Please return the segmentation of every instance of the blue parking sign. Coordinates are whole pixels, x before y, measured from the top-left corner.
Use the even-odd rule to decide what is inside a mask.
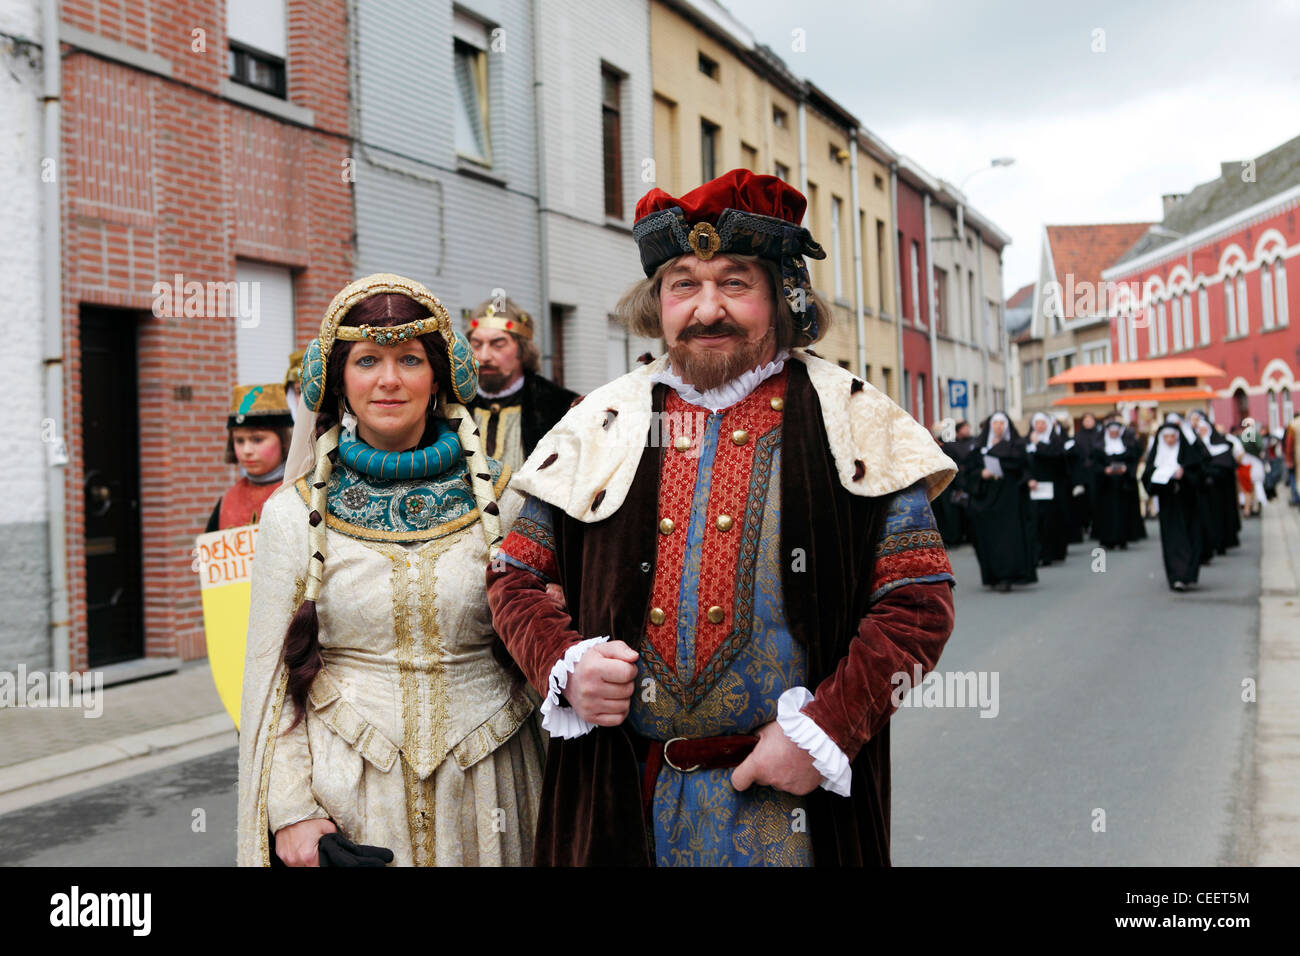
[[[951,408],[963,408],[967,407],[967,380],[948,379],[948,403]]]

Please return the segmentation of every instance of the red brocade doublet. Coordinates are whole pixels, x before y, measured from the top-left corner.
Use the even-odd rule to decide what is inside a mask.
[[[710,484],[700,489],[698,483],[708,410],[688,403],[673,391],[666,398],[660,435],[665,447],[660,479],[660,502],[656,570],[650,605],[665,612],[661,621],[653,613],[645,634],[659,659],[672,671],[676,672],[676,637],[683,622],[675,618],[683,576],[698,581],[694,675],[702,672],[728,638],[747,634],[752,616],[746,606],[735,607],[746,599],[737,589],[738,576],[752,580],[770,464],[774,449],[779,446],[781,414],[771,402],[781,400],[785,389],[785,374],[768,379],[742,401],[724,411],[712,460]],[[685,548],[689,521],[697,493],[707,497],[707,510],[700,550],[688,557]],[[721,608],[720,620],[710,619],[709,608]],[[753,483],[757,464],[759,482]]]

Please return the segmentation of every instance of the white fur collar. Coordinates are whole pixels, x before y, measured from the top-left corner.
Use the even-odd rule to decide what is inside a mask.
[[[789,352],[783,351],[770,363],[750,370],[716,388],[701,393],[694,385],[684,382],[673,369],[670,362],[660,371],[651,376],[652,383],[662,383],[671,386],[683,400],[693,405],[706,408],[712,412],[720,412],[741,401],[763,382],[782,371]]]
[[[511,481],[511,487],[556,506],[578,521],[592,523],[606,518],[620,508],[633,481],[651,424],[653,384],[669,364],[663,356],[591,392],[545,435]],[[957,470],[924,427],[868,382],[854,390],[855,376],[838,366],[796,348],[789,357],[804,364],[819,399],[832,456],[842,485],[856,495],[875,497],[900,491],[924,479],[930,499],[940,494]],[[863,470],[860,480],[853,480],[860,462]]]

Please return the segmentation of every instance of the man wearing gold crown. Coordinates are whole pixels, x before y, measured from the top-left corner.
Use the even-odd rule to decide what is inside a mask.
[[[561,419],[578,396],[538,374],[540,355],[534,340],[535,323],[530,315],[505,296],[485,301],[472,311],[469,321],[468,339],[480,368],[479,393],[470,405],[481,433],[488,456],[501,461],[510,469],[517,469],[532,451],[541,437]]]
[[[956,472],[925,429],[871,385],[805,350],[825,334],[830,311],[813,292],[803,256],[825,257],[801,222],[807,200],[776,177],[735,170],[677,199],[655,188],[638,202],[634,231],[646,277],[626,294],[618,309],[635,333],[664,338],[668,354],[592,392],[540,441],[512,484],[528,498],[487,577],[495,628],[532,683],[544,694],[543,725],[551,734],[534,853],[538,865],[887,865],[889,861],[889,719],[908,688],[935,665],[953,625],[952,574],[929,504]],[[564,608],[546,598],[551,581],[563,588]]]

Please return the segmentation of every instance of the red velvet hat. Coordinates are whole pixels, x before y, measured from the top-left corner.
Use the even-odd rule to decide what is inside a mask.
[[[677,198],[655,187],[638,201],[633,232],[646,276],[652,276],[661,264],[685,254],[707,260],[718,254],[734,253],[754,255],[780,263],[785,297],[797,319],[796,344],[809,344],[818,338],[818,318],[804,256],[823,259],[826,253],[800,224],[808,202],[798,190],[776,177],[751,173],[744,169],[735,169]]]

